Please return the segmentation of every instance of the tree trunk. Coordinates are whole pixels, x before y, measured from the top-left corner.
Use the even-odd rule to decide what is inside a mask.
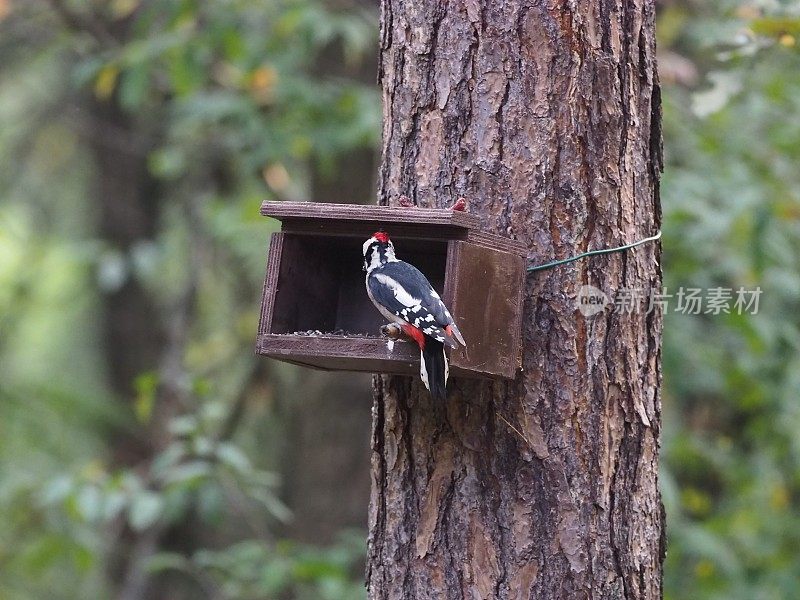
[[[610,308],[586,318],[575,307],[579,287],[592,284],[612,297],[621,289],[648,291],[660,287],[659,245],[649,244],[630,251],[591,258],[527,276],[523,369],[513,382],[451,381],[446,404],[435,405],[417,379],[378,375],[374,381],[372,488],[367,582],[370,598],[660,598],[665,521],[657,485],[660,420],[660,314],[638,304],[630,315]],[[381,71],[385,107],[380,199],[386,205],[405,193],[420,206],[445,207],[462,195],[487,230],[528,242],[533,264],[651,236],[660,225],[658,182],[661,165],[660,97],[655,66],[654,4],[651,0],[523,3],[519,1],[444,3],[429,0],[382,0]]]

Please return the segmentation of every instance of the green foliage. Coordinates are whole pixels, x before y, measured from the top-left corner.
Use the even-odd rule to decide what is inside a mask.
[[[287,541],[272,545],[259,541],[240,542],[220,551],[200,550],[188,558],[174,553],[155,554],[148,562],[147,567],[151,572],[173,570],[184,573],[220,590],[224,598],[245,599],[290,597],[300,600],[353,600],[364,596],[364,586],[354,575],[364,556],[363,532],[343,532],[334,544],[326,548],[320,548],[301,545]]]
[[[669,18],[669,53],[682,53],[699,71],[698,83],[672,83],[665,88],[664,127],[667,164],[662,189],[665,220],[665,283],[673,293],[679,286],[710,287],[760,286],[763,291],[758,315],[691,315],[666,313],[664,334],[665,416],[662,486],[667,513],[668,547],[665,577],[667,598],[720,599],[793,598],[800,584],[800,565],[796,550],[800,545],[800,446],[797,442],[800,343],[798,254],[800,250],[800,145],[800,53],[789,37],[796,31],[798,5],[773,15],[754,6],[713,3],[696,13],[677,5],[661,16]]]
[[[215,153],[229,155],[242,163],[237,168],[255,172],[275,162],[284,163],[290,173],[302,172],[302,162],[312,157],[326,157],[341,150],[375,143],[379,111],[375,88],[351,81],[309,76],[322,49],[339,42],[350,61],[356,62],[373,40],[374,17],[368,13],[337,14],[316,3],[294,1],[258,3],[239,1],[199,3],[165,2],[150,3],[138,13],[135,29],[140,36],[136,41],[85,60],[77,67],[101,98],[118,92],[122,106],[133,113],[156,110],[169,120],[162,145],[151,153],[150,167],[160,178],[173,179],[194,171],[211,144]],[[279,184],[276,193],[286,192]]]
[[[177,530],[203,530],[193,549],[150,555],[148,567],[182,583],[182,590],[222,589],[225,597],[356,598],[363,589],[348,557],[364,556],[347,541],[317,550],[275,542],[274,533],[293,517],[279,497],[279,481],[273,471],[280,442],[269,439],[282,426],[272,406],[276,399],[251,351],[269,225],[257,216],[263,198],[309,198],[311,165],[334,165],[341,154],[377,145],[380,111],[377,87],[356,77],[378,40],[376,11],[306,0],[116,0],[87,3],[63,1],[61,17],[44,2],[0,2],[0,302],[0,598],[101,598],[115,595],[114,567],[131,573],[138,565],[127,558],[150,539],[167,539]],[[146,294],[169,337],[157,366],[137,374],[129,397],[112,387],[103,319],[109,305],[136,285]],[[157,213],[155,228],[132,241],[100,234],[105,201],[97,187],[110,178],[117,180],[117,195],[141,185]],[[136,173],[102,173],[97,158],[115,151]],[[255,580],[243,580],[227,566],[248,549]]]
[[[133,530],[141,531],[160,524],[181,523],[189,510],[197,510],[204,520],[214,522],[221,516],[223,495],[237,493],[261,503],[263,508],[280,520],[286,521],[291,515],[274,494],[277,478],[272,474],[255,468],[241,449],[231,442],[219,440],[199,418],[215,411],[211,402],[196,413],[187,414],[171,419],[169,427],[175,438],[164,450],[156,454],[145,469],[110,472],[100,463],[91,463],[79,472],[59,476],[46,483],[33,500],[42,507],[60,507],[74,518],[87,523],[110,523],[122,516]]]

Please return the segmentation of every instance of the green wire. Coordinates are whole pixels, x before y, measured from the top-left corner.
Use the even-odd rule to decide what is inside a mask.
[[[528,272],[540,271],[579,260],[586,257],[597,255],[607,254],[630,249],[645,243],[658,240],[662,235],[660,229],[657,234],[623,246],[613,248],[596,250],[590,251],[571,257],[546,263],[541,265],[531,266],[527,268]]]

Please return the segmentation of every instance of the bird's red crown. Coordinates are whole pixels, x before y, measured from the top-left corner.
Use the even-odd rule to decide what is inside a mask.
[[[382,231],[379,231],[373,234],[374,239],[375,238],[380,242],[385,244],[389,243],[389,238],[388,234]]]

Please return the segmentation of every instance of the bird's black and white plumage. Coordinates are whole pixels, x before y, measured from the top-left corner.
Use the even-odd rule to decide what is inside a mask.
[[[371,300],[386,319],[399,325],[405,334],[417,343],[421,352],[420,372],[422,380],[434,398],[444,399],[446,394],[445,387],[448,375],[448,363],[444,345],[456,348],[459,344],[466,346],[464,339],[447,308],[424,274],[412,265],[396,258],[393,245],[386,233],[378,232],[364,243],[363,250],[367,292]]]

